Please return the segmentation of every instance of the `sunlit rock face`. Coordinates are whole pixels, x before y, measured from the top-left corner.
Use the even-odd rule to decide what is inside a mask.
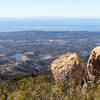
[[[97,82],[100,76],[100,46],[99,46],[95,48],[94,48],[91,53],[90,56],[90,57],[87,64],[88,74],[90,80],[95,83],[96,82]]]
[[[67,54],[66,54],[53,61],[51,65],[51,69],[55,80],[56,84],[67,85],[67,83],[75,82],[74,83],[75,87],[76,86],[80,84],[82,79],[83,79],[83,78],[85,71],[84,65],[80,57],[75,53],[69,53]]]

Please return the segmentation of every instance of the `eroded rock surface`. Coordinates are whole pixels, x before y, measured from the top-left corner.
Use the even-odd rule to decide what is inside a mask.
[[[90,57],[87,64],[88,74],[90,80],[95,83],[96,82],[97,82],[100,76],[100,46],[99,46],[95,48],[94,48],[91,53],[90,56]]]
[[[70,83],[74,81],[74,83],[76,86],[80,84],[80,83],[83,78],[85,71],[84,65],[80,57],[75,53],[69,53],[67,54],[66,54],[60,57],[54,61],[52,62],[51,67],[51,68],[55,81],[57,84],[66,85],[66,81],[68,83]]]

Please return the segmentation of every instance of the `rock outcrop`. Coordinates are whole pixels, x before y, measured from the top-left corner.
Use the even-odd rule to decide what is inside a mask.
[[[75,82],[74,83],[75,86],[79,85],[81,81],[83,78],[85,71],[84,65],[80,57],[75,53],[69,53],[67,54],[66,54],[60,57],[54,61],[52,62],[51,67],[52,72],[55,80],[56,84],[60,84],[65,86],[66,84],[67,86],[67,83]]]
[[[90,80],[94,83],[97,82],[100,76],[100,46],[99,46],[95,48],[94,48],[91,53],[90,56],[90,57],[87,64],[88,75]]]

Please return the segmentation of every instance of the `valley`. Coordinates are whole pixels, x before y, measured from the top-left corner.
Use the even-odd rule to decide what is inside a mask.
[[[6,32],[0,33],[0,75],[15,75],[24,74],[42,71],[45,70],[50,69],[50,65],[53,60],[60,56],[69,52],[76,52],[83,60],[85,65],[85,67],[90,53],[93,48],[99,45],[100,45],[100,32],[90,31],[63,31],[59,32],[41,31],[20,31],[18,32]]]

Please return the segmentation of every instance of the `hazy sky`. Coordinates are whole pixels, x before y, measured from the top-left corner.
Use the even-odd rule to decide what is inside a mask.
[[[0,0],[0,17],[35,17],[40,16],[57,17],[72,17],[77,18],[75,17],[82,18],[80,17],[85,18],[83,17],[88,18],[86,17],[91,18],[100,18],[100,0]]]

